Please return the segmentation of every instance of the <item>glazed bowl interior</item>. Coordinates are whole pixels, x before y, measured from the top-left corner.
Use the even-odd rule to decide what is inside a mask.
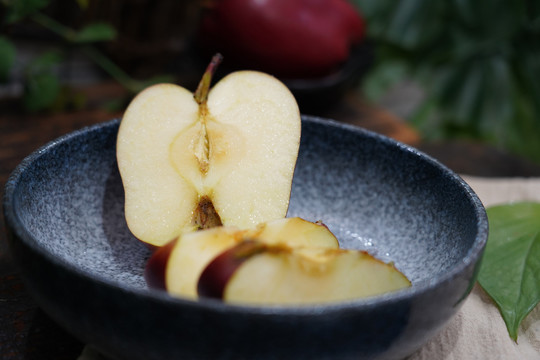
[[[299,216],[311,221],[322,220],[337,236],[342,247],[365,250],[385,261],[392,261],[412,282],[411,288],[391,294],[340,303],[305,307],[250,307],[225,304],[214,300],[193,301],[169,297],[165,292],[148,288],[143,277],[144,266],[152,251],[130,234],[124,218],[124,193],[115,158],[115,142],[119,121],[112,121],[65,136],[30,155],[15,171],[7,184],[4,209],[14,255],[19,260],[31,291],[44,309],[65,328],[110,356],[119,359],[162,359],[180,356],[187,358],[278,358],[293,356],[297,358],[399,358],[408,355],[428,340],[450,319],[471,289],[487,236],[487,222],[482,204],[464,181],[439,163],[414,149],[380,135],[323,119],[303,117],[302,138],[293,184],[288,216]],[[193,335],[182,324],[197,331]]]

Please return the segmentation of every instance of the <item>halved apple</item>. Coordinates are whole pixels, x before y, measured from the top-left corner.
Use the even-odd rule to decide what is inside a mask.
[[[171,84],[160,84],[149,87],[136,96],[128,107],[120,125],[117,141],[117,161],[125,192],[125,211],[128,227],[135,237],[154,246],[161,246],[185,232],[220,225],[230,225],[248,229],[260,223],[285,217],[288,208],[293,174],[298,153],[301,128],[300,113],[295,99],[285,85],[270,75],[252,71],[239,71],[226,76],[210,90],[210,81],[221,58],[217,57],[210,64],[195,94],[179,86]]]
[[[241,230],[235,227],[218,227],[184,234],[177,239],[156,251],[149,260],[144,273],[149,286],[166,289],[169,293],[190,298],[197,298],[197,283],[204,268],[219,254],[233,247],[247,239],[254,239],[267,244],[285,244],[289,247],[304,246],[311,246],[337,249],[339,245],[338,240],[326,226],[320,223],[314,223],[298,218],[285,218],[258,225],[255,229]]]
[[[300,305],[342,301],[368,297],[402,289],[411,286],[410,281],[392,265],[376,259],[364,251],[310,247],[290,247],[283,244],[269,245],[258,241],[248,240],[224,251],[208,264],[200,276],[197,287],[198,295],[221,299],[227,302],[257,305]]]

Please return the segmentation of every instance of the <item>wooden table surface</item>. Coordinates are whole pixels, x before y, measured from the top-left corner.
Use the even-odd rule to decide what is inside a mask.
[[[17,267],[10,258],[6,240],[4,223],[2,220],[0,232],[0,360],[36,359],[73,360],[81,353],[84,344],[71,336],[54,323],[35,303],[26,291]],[[354,94],[350,94],[341,103],[319,115],[365,128],[391,137],[419,148],[437,158],[457,172],[473,175],[490,176],[540,176],[539,167],[490,148],[475,143],[458,143],[428,144],[422,143],[419,135],[402,121],[383,109],[366,103]],[[108,112],[101,109],[102,102],[120,98],[123,94],[116,84],[106,83],[85,89],[88,101],[91,105],[89,110],[49,115],[22,115],[13,104],[0,103],[0,186],[2,193],[9,175],[25,156],[51,140],[77,129],[121,116],[121,112]]]

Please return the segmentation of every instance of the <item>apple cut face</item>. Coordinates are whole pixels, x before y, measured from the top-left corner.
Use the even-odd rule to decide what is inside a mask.
[[[170,150],[175,138],[198,119],[198,107],[190,92],[178,86],[170,84],[163,84],[150,87],[139,93],[126,110],[120,125],[117,141],[117,161],[125,192],[125,216],[130,231],[139,239],[154,245],[160,246],[176,237],[192,215],[193,209],[198,200],[197,189],[178,173],[170,160]]]
[[[164,274],[165,278],[165,288],[170,294],[180,296],[191,298],[197,298],[196,285],[200,274],[204,268],[216,255],[240,242],[242,233],[239,229],[231,227],[217,227],[209,229],[203,230],[186,234],[178,239],[176,246],[173,247],[166,265]]]
[[[223,223],[248,228],[260,223],[285,217],[288,209],[293,175],[300,142],[301,123],[299,110],[295,99],[286,86],[273,77],[262,73],[245,71],[233,73],[222,80],[211,90],[208,99],[208,110],[214,120],[209,123],[210,154],[214,154],[215,164],[211,166],[204,184],[204,193],[212,192],[212,201]],[[220,126],[228,127],[230,136],[221,136],[225,133],[219,131]],[[219,139],[212,148],[212,125],[215,126],[214,138]],[[229,148],[234,148],[234,152],[227,153]]]
[[[226,76],[211,89],[204,101],[198,102],[188,90],[174,84],[159,84],[148,88],[136,96],[127,109],[120,125],[117,142],[117,160],[125,192],[125,214],[129,229],[138,239],[156,246],[161,246],[184,232],[221,225],[249,228],[263,222],[285,217],[289,203],[292,180],[298,152],[301,127],[300,114],[295,99],[286,86],[272,76],[252,71],[240,71]]]
[[[184,234],[177,239],[156,251],[149,260],[145,272],[145,277],[149,286],[165,289],[171,294],[191,298],[197,298],[197,283],[204,268],[217,256],[228,249],[232,248],[247,239],[256,239],[262,243],[273,244],[287,244],[292,247],[297,246],[310,246],[332,248],[338,248],[339,244],[337,238],[325,226],[298,218],[285,218],[262,224],[253,229],[241,230],[235,227],[216,227],[204,230]]]
[[[266,244],[285,244],[290,247],[303,246],[307,246],[335,248],[339,248],[339,241],[331,231],[321,222],[311,222],[298,217],[287,218],[260,224],[254,229],[246,232],[245,238],[256,239],[262,240]]]
[[[405,288],[411,285],[410,281],[392,265],[380,261],[363,251],[309,247],[301,248],[292,248],[282,245],[273,246],[254,241],[246,241],[221,253],[205,268],[199,280],[198,287],[198,295],[222,299],[227,302],[254,305],[307,305],[350,300],[369,297]]]

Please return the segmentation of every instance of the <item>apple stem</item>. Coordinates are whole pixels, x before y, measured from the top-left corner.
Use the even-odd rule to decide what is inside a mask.
[[[202,77],[194,94],[194,98],[196,102],[200,105],[206,102],[211,84],[213,75],[214,75],[219,65],[222,61],[223,57],[220,53],[216,53],[212,58],[206,69],[206,70]]]

